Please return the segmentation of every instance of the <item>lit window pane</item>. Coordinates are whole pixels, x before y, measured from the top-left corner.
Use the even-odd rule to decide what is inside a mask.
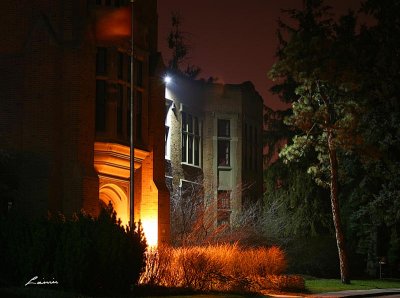
[[[201,131],[200,133],[201,127],[200,123],[199,118],[185,112],[181,112],[181,119],[182,123],[181,127],[182,131],[181,130],[182,136],[182,161],[196,166],[200,166],[201,144]]]

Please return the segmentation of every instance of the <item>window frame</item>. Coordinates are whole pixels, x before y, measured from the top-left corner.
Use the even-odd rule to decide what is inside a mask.
[[[231,168],[231,142],[232,138],[231,127],[231,119],[222,118],[218,118],[217,121],[217,166],[221,168]],[[219,126],[223,124],[229,124],[225,127]],[[225,160],[225,163],[220,161]]]
[[[196,115],[186,111],[182,109],[181,114],[181,163],[183,164],[192,166],[200,168],[202,167],[202,122],[200,118]]]

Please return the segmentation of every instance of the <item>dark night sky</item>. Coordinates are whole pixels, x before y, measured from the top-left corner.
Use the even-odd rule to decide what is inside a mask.
[[[219,82],[228,83],[240,83],[251,80],[267,105],[275,109],[281,109],[285,107],[276,97],[272,97],[268,90],[272,83],[267,77],[267,73],[273,64],[277,41],[276,34],[278,17],[284,17],[281,13],[281,8],[300,8],[304,0],[250,0],[246,1],[218,0],[158,0],[159,28],[159,49],[163,54],[165,62],[169,59],[166,39],[171,28],[171,11],[178,11],[183,19],[182,30],[187,33],[188,43],[191,47],[190,52],[190,63],[199,66],[202,70],[198,78],[219,77]],[[326,3],[334,7],[336,13],[345,13],[348,8],[357,9],[360,1],[356,0],[331,0]]]

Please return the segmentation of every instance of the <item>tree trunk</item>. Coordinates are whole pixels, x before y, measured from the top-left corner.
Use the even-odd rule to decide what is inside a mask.
[[[330,163],[331,170],[330,181],[331,203],[332,212],[336,239],[338,250],[340,266],[341,281],[345,284],[349,284],[350,282],[348,260],[347,252],[345,242],[340,216],[340,210],[338,198],[338,164],[335,146],[334,147],[333,140],[333,135],[332,131],[328,131],[328,147]]]

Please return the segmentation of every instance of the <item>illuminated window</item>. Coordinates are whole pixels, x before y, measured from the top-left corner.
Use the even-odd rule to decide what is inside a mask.
[[[198,118],[192,115],[182,111],[181,117],[182,115],[182,162],[185,163],[197,166],[200,166],[201,146],[201,124]]]
[[[230,166],[230,120],[218,119],[217,129],[218,131],[217,153],[218,162],[218,166]]]
[[[171,157],[171,132],[172,120],[174,116],[174,112],[175,108],[173,101],[167,100],[165,107],[165,158],[169,160]]]

